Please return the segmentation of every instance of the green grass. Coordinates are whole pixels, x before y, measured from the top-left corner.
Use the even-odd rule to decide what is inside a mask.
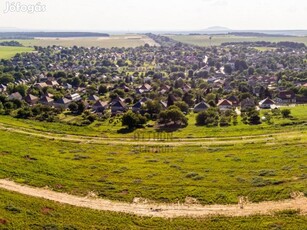
[[[197,219],[181,218],[169,220],[158,218],[139,217],[126,214],[108,212],[96,211],[88,209],[74,207],[36,198],[21,195],[5,191],[0,189],[0,229],[21,229],[25,230],[48,229],[140,229],[250,229],[285,229],[298,230],[307,228],[307,217],[298,215],[295,213],[285,212],[271,216],[233,217],[235,218],[225,217],[211,217],[203,219]]]
[[[117,132],[121,127],[119,118],[115,121],[96,122],[88,127],[71,126],[64,123],[49,123],[15,119],[7,116],[0,116],[0,126],[17,129],[36,134],[48,136],[52,139],[25,134],[10,132],[0,129],[1,142],[0,149],[0,178],[11,178],[19,182],[41,187],[48,186],[59,191],[85,195],[90,191],[95,191],[99,196],[114,200],[131,201],[135,197],[143,197],[164,202],[171,202],[182,201],[188,196],[196,197],[202,204],[223,203],[236,203],[239,195],[249,196],[251,201],[275,200],[289,198],[291,192],[296,191],[307,193],[306,187],[307,179],[307,134],[307,126],[301,123],[307,121],[306,105],[291,108],[293,119],[274,119],[274,125],[263,124],[258,126],[252,126],[241,124],[225,128],[211,128],[195,126],[195,114],[189,115],[189,126],[174,133],[173,140],[156,142],[158,147],[148,143],[149,134],[154,132],[153,128],[147,128],[138,132],[143,132],[145,137],[144,143],[128,140],[134,137],[135,133],[121,134]],[[111,138],[94,143],[82,141],[85,136]],[[69,134],[78,139],[72,140],[58,140]],[[185,140],[185,145],[175,145]]]
[[[115,35],[108,37],[104,37],[82,38],[38,38],[26,40],[16,40],[25,46],[30,47],[36,46],[40,46],[45,47],[54,45],[68,47],[72,46],[95,47],[109,48],[114,47],[135,47],[144,45],[147,43],[154,46],[155,42],[151,39],[144,35],[133,35]]]
[[[32,52],[34,50],[33,48],[25,47],[12,47],[0,46],[0,59],[9,59],[14,56],[18,53],[28,52]]]
[[[297,42],[304,43],[307,45],[307,37],[245,37],[241,36],[225,35],[216,35],[212,36],[211,35],[212,39],[211,42],[209,38],[210,36],[208,35],[197,35],[193,36],[189,35],[168,35],[175,40],[185,43],[201,46],[211,46],[209,45],[218,46],[222,44],[222,43],[229,42],[242,42],[247,41],[251,42],[262,41],[274,42],[287,41]]]
[[[278,135],[270,137],[270,133],[266,132],[267,136],[257,139],[251,139],[241,143],[239,138],[235,138],[238,143],[233,142],[230,137],[223,142],[216,143],[211,141],[199,142],[192,142],[183,146],[170,147],[176,140],[166,143],[161,142],[158,148],[152,145],[146,146],[141,143],[135,144],[123,141],[115,142],[88,143],[77,141],[48,140],[41,137],[30,136],[26,134],[19,134],[1,130],[0,163],[0,178],[11,178],[16,181],[40,187],[48,186],[59,191],[85,195],[91,191],[95,191],[100,197],[131,202],[134,197],[142,197],[163,202],[171,202],[182,201],[188,196],[194,197],[204,204],[224,203],[237,203],[239,196],[248,196],[251,201],[278,200],[289,198],[292,191],[300,191],[306,194],[307,170],[307,144],[306,126],[303,126],[290,134],[287,127]]]
[[[189,123],[188,127],[179,130],[173,134],[174,138],[193,138],[216,137],[238,137],[248,135],[264,135],[270,133],[288,132],[300,130],[302,126],[283,126],[281,125],[289,124],[293,122],[307,122],[307,106],[297,106],[295,107],[289,107],[294,118],[295,119],[274,119],[274,125],[268,125],[265,123],[257,126],[253,126],[242,124],[240,116],[238,119],[239,122],[237,126],[223,127],[224,128],[216,127],[211,128],[205,127],[199,127],[195,125],[196,121],[195,120],[196,115],[192,113],[188,115]],[[0,123],[5,124],[9,126],[13,125],[19,127],[42,131],[48,131],[56,133],[65,134],[83,135],[116,138],[130,138],[134,136],[134,133],[129,133],[124,135],[117,132],[122,128],[120,117],[116,117],[103,122],[97,121],[90,125],[85,127],[81,127],[69,125],[65,122],[68,122],[80,119],[79,117],[61,115],[62,123],[57,123],[39,122],[21,119],[17,119],[7,116],[0,116]],[[156,131],[152,128],[144,128],[135,132],[141,132],[147,135]],[[262,109],[262,113],[266,112]]]

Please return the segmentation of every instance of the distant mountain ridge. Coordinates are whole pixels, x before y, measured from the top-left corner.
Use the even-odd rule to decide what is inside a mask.
[[[226,27],[218,26],[211,26],[213,27],[209,27],[205,29],[203,30],[205,31],[230,31],[232,30]]]

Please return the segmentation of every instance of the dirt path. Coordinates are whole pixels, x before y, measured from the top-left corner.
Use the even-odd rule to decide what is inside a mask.
[[[169,140],[161,142],[160,140],[136,140],[132,138],[108,138],[85,136],[80,135],[62,134],[57,134],[49,132],[46,132],[11,126],[7,126],[0,123],[0,129],[2,130],[44,138],[49,139],[66,141],[84,143],[109,144],[141,145],[145,145],[158,146],[162,144],[170,146],[190,146],[209,147],[213,145],[223,145],[246,144],[267,143],[271,145],[280,144],[283,140],[288,142],[295,139],[297,143],[304,143],[306,136],[306,132],[300,131],[296,131],[284,133],[276,133],[264,135],[245,136],[239,137],[228,137],[206,138],[174,138],[173,140]]]
[[[147,216],[167,218],[186,217],[204,217],[214,215],[237,216],[247,216],[259,214],[268,215],[272,214],[276,211],[292,209],[300,209],[300,214],[305,215],[307,214],[307,197],[300,197],[295,199],[273,202],[252,203],[248,203],[243,206],[243,210],[239,205],[208,205],[208,206],[180,204],[160,204],[128,203],[118,202],[97,198],[80,197],[53,191],[41,188],[36,188],[18,184],[8,180],[0,180],[0,188],[10,191],[26,195],[45,199],[65,204],[97,210],[117,212],[120,212],[142,216]]]

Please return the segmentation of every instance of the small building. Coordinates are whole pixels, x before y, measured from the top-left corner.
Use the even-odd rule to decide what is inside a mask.
[[[145,102],[139,101],[132,106],[132,111],[135,112],[140,112],[144,103]]]
[[[67,109],[71,103],[72,101],[66,98],[62,98],[54,102],[54,107],[58,108],[62,108]]]
[[[90,95],[92,96],[89,96],[88,100],[91,101],[95,101],[95,102],[99,100],[99,97],[95,95]]]
[[[126,112],[128,110],[126,104],[123,102],[119,100],[119,101],[116,102],[111,104],[111,113],[114,114]]]
[[[73,93],[75,94],[71,94],[67,96],[68,99],[75,102],[82,100],[81,96],[77,93]]]
[[[281,91],[278,95],[276,99],[276,102],[282,104],[295,104],[296,102],[296,96],[294,92],[292,91]]]
[[[46,105],[52,106],[54,101],[54,99],[45,95],[46,96],[41,97],[41,100],[40,98],[39,103]]]
[[[44,82],[40,82],[42,83],[38,83],[34,84],[34,88],[40,89],[41,90],[46,87],[48,87],[48,85]]]
[[[219,110],[230,110],[234,107],[233,106],[232,102],[226,99],[222,99],[224,100],[220,100],[217,106],[221,109]]]
[[[2,93],[6,92],[7,88],[8,87],[2,84],[0,84],[0,93]]]
[[[259,107],[262,109],[271,109],[275,104],[276,103],[272,100],[268,98],[265,99],[259,102]]]
[[[230,96],[226,99],[231,102],[233,106],[238,106],[239,104],[239,100],[236,96],[232,95],[233,96]]]
[[[46,83],[48,86],[55,88],[59,87],[59,83],[57,81],[53,80],[47,80]]]
[[[16,93],[11,93],[13,94],[9,95],[8,99],[11,100],[15,100],[13,99],[18,100],[22,100],[22,98],[23,98],[19,92],[14,92]]]
[[[198,113],[206,110],[211,107],[210,106],[210,105],[203,101],[195,105],[194,110],[193,108],[194,113]]]
[[[107,109],[108,105],[108,104],[107,102],[103,102],[99,100],[95,102],[95,103],[92,107],[93,110],[98,113],[102,113]]]
[[[69,90],[67,89],[72,89],[73,88],[71,84],[68,83],[64,83],[63,86],[64,89]]]
[[[31,94],[28,94],[24,99],[28,104],[32,105],[37,104],[37,103],[39,100],[39,98]]]
[[[256,106],[256,104],[254,100],[250,98],[247,98],[241,101],[241,110],[245,110],[249,109],[257,107]]]

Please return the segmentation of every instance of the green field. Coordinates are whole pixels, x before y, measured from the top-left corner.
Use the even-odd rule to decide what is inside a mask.
[[[116,35],[108,37],[103,37],[81,38],[38,38],[27,40],[17,40],[25,46],[30,47],[36,46],[40,46],[45,47],[54,45],[68,47],[72,46],[95,47],[109,48],[114,47],[135,47],[144,45],[147,43],[150,45],[157,45],[153,40],[148,37],[144,35],[138,35],[131,34],[127,35]]]
[[[226,42],[244,42],[244,41],[248,42],[265,41],[272,42],[289,41],[303,43],[307,45],[307,37],[245,37],[241,36],[225,35],[212,35],[214,36],[208,35],[167,35],[171,38],[177,41],[194,45],[203,46],[218,46]],[[208,38],[212,37],[212,39],[211,40]]]
[[[289,198],[291,193],[298,191],[307,194],[306,186],[307,160],[307,128],[305,124],[291,126],[292,122],[306,122],[306,107],[300,106],[291,109],[295,120],[282,119],[270,127],[266,125],[256,126],[246,126],[240,125],[227,128],[209,128],[197,127],[193,124],[195,116],[189,116],[190,124],[186,129],[175,132],[172,140],[149,140],[151,131],[144,130],[144,139],[133,139],[134,133],[126,134],[119,134],[115,131],[120,129],[119,125],[109,125],[109,131],[106,124],[100,126],[96,123],[86,128],[65,125],[55,123],[51,124],[19,120],[7,117],[0,117],[1,127],[0,132],[2,143],[0,147],[0,178],[10,178],[18,182],[40,187],[47,186],[57,191],[84,195],[93,190],[99,197],[130,202],[136,197],[141,197],[161,202],[183,202],[186,197],[193,197],[203,204],[229,204],[238,202],[238,196],[248,196],[250,201],[257,202],[267,200],[280,200]]]
[[[0,46],[0,59],[8,59],[14,56],[18,53],[29,52],[33,51],[35,49],[28,47],[12,47]]]
[[[201,219],[194,219],[184,218],[168,220],[159,218],[139,217],[126,214],[109,212],[96,211],[88,209],[74,207],[67,205],[63,205],[53,202],[21,195],[5,191],[0,189],[0,229],[21,229],[25,230],[48,229],[141,229],[250,229],[280,229],[299,230],[307,228],[307,217],[289,213],[277,213],[273,216],[229,217],[212,217]]]

